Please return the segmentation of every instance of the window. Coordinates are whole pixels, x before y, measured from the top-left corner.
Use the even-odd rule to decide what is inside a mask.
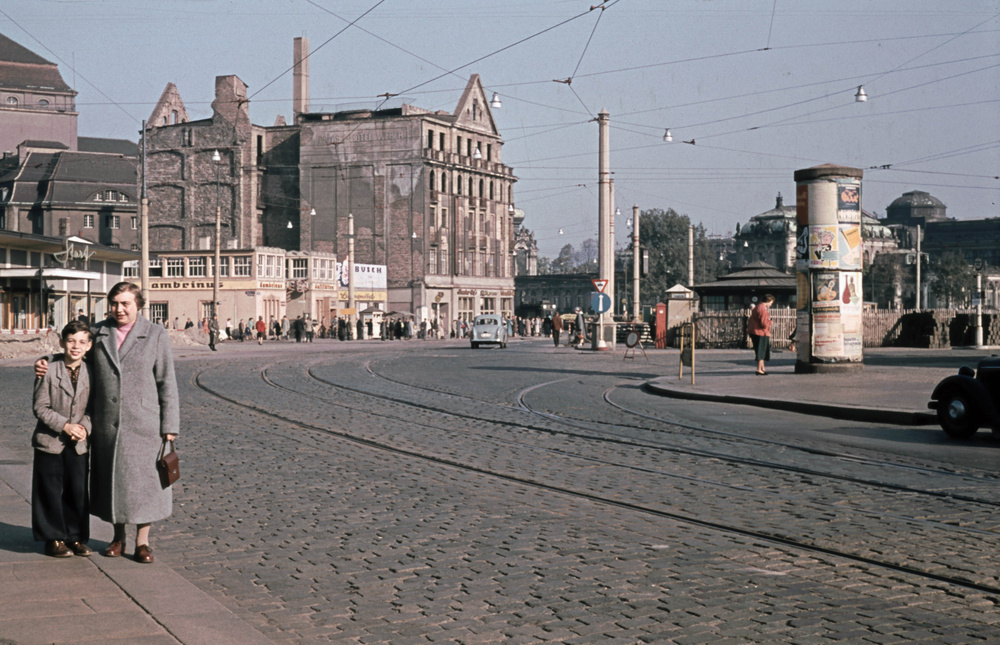
[[[139,251],[140,249],[139,245],[135,243],[134,243],[130,245],[130,250],[135,251]]]
[[[188,275],[191,277],[206,277],[207,274],[206,269],[206,258],[202,255],[197,257],[192,257],[188,258]]]
[[[248,256],[232,257],[233,265],[233,275],[237,277],[251,277],[252,273],[252,258]]]
[[[428,130],[427,143],[427,149],[434,149],[434,130]]]
[[[9,105],[14,106],[18,105],[18,100],[16,97],[10,96],[6,98],[6,104]]]
[[[50,104],[48,100],[44,99],[40,99],[38,102],[38,106],[44,108],[49,106]]]
[[[435,171],[431,170],[430,173],[429,187],[431,191],[435,190],[436,186],[435,179]]]
[[[494,183],[492,180],[489,185],[489,198],[490,200],[494,200]]]
[[[169,319],[168,303],[150,303],[149,307],[150,319],[155,323],[162,324]]]
[[[131,229],[133,230],[137,230],[138,228],[138,218],[137,216],[133,216],[130,218],[131,222]]]
[[[466,297],[460,296],[458,304],[458,317],[463,320],[469,321],[473,319],[474,315],[473,302],[473,297]]]
[[[495,305],[496,299],[491,297],[482,298],[482,308],[480,312],[482,314],[491,314],[496,313]]]
[[[294,258],[291,262],[291,278],[296,279],[304,279],[308,278],[308,259],[304,258]]]
[[[448,275],[449,271],[449,261],[448,254],[445,250],[440,253],[440,274],[444,275]]]
[[[229,268],[229,262],[230,258],[225,256],[220,256],[219,269],[219,277],[229,277],[230,273]]]
[[[432,247],[428,252],[428,263],[427,274],[437,274],[437,249]]]
[[[457,143],[456,148],[456,153],[460,155],[461,155],[462,149],[462,137],[457,135],[456,140]]]
[[[487,144],[487,148],[486,157],[487,161],[492,160],[492,146],[491,144]]]
[[[120,216],[116,215],[107,215],[107,228],[115,230],[120,229]]]
[[[163,273],[162,262],[160,259],[150,259],[149,264],[149,271],[150,277],[163,277]]]
[[[138,261],[125,261],[123,264],[123,277],[128,278],[136,278],[140,277],[140,270]]]
[[[447,190],[447,175],[444,173],[442,173],[441,178],[441,192],[446,194]]]
[[[265,271],[265,255],[257,255],[257,277],[260,278],[264,277]]]
[[[184,263],[183,258],[167,258],[167,277],[183,277],[184,273]]]
[[[445,143],[446,141],[444,132],[443,132],[439,134],[439,149],[443,151],[445,150]]]
[[[466,156],[472,157],[472,142],[471,138],[470,138],[466,140]]]
[[[456,194],[461,195],[462,193],[462,179],[461,175],[458,175],[456,181]]]
[[[95,216],[92,214],[84,214],[84,228],[89,229],[93,229],[95,221]]]
[[[464,251],[460,250],[456,252],[456,267],[459,275],[462,275],[464,264]]]
[[[479,191],[478,193],[480,197],[481,198],[485,196],[484,189],[485,183],[483,179],[480,179],[479,184]]]

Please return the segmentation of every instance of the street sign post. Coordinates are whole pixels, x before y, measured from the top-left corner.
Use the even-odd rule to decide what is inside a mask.
[[[591,307],[596,313],[601,314],[610,310],[612,305],[610,295],[599,292],[591,292]]]

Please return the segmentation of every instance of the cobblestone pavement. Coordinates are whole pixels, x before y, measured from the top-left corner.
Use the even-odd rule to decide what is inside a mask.
[[[455,643],[509,642],[824,643],[994,642],[1000,639],[999,595],[746,534],[766,533],[947,578],[998,588],[997,469],[965,467],[918,453],[859,452],[854,459],[831,458],[815,449],[841,450],[833,433],[801,440],[811,451],[775,443],[790,417],[770,412],[745,412],[738,424],[705,423],[705,431],[623,413],[603,400],[604,393],[619,404],[665,420],[677,404],[641,393],[638,382],[662,374],[660,365],[631,365],[575,352],[553,353],[546,342],[512,342],[510,351],[470,351],[465,343],[322,343],[263,348],[224,345],[222,355],[178,360],[185,430],[180,442],[183,476],[172,518],[153,529],[157,557],[276,642]],[[4,369],[0,382],[13,395],[0,409],[22,433],[4,431],[0,441],[28,443],[30,378],[27,368]],[[884,432],[861,424],[837,422],[838,435]],[[518,406],[524,405],[571,421],[535,415]],[[830,428],[809,420],[801,428]]]

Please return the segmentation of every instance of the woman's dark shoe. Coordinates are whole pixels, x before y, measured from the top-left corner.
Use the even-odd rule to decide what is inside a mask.
[[[67,545],[74,555],[86,557],[91,556],[93,552],[86,543],[78,541],[71,541],[67,543]]]
[[[120,557],[125,550],[125,539],[116,539],[109,544],[102,553],[105,557]]]
[[[134,555],[135,561],[142,563],[152,563],[154,560],[152,549],[147,545],[138,545],[135,550]]]
[[[755,374],[758,375],[768,375],[768,372],[764,371],[765,372],[760,371],[756,371]]]
[[[73,553],[71,549],[61,540],[50,540],[45,542],[45,546],[44,551],[47,556],[61,558],[72,557]]]

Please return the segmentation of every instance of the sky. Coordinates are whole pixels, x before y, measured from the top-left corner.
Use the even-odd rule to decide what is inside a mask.
[[[492,111],[504,143],[501,159],[518,177],[513,196],[544,257],[555,257],[562,246],[597,237],[598,112],[610,112],[611,168],[615,182],[616,236],[624,247],[632,209],[672,208],[714,235],[727,236],[753,216],[773,208],[778,192],[793,204],[795,170],[829,162],[864,169],[863,208],[884,217],[887,205],[905,192],[923,189],[947,204],[949,217],[968,220],[1000,215],[1000,0],[607,0],[309,0],[4,0],[0,7],[0,32],[59,66],[64,80],[78,91],[79,135],[134,139],[168,82],[176,83],[191,120],[210,117],[216,75],[236,74],[249,86],[251,119],[258,125],[272,125],[279,114],[291,122],[292,38],[306,35],[310,41],[310,104],[313,111],[367,108],[402,104],[453,111],[471,73],[478,73],[488,93],[498,92],[503,107]],[[869,101],[855,102],[858,85],[863,85]],[[668,127],[674,141],[662,140]]]

